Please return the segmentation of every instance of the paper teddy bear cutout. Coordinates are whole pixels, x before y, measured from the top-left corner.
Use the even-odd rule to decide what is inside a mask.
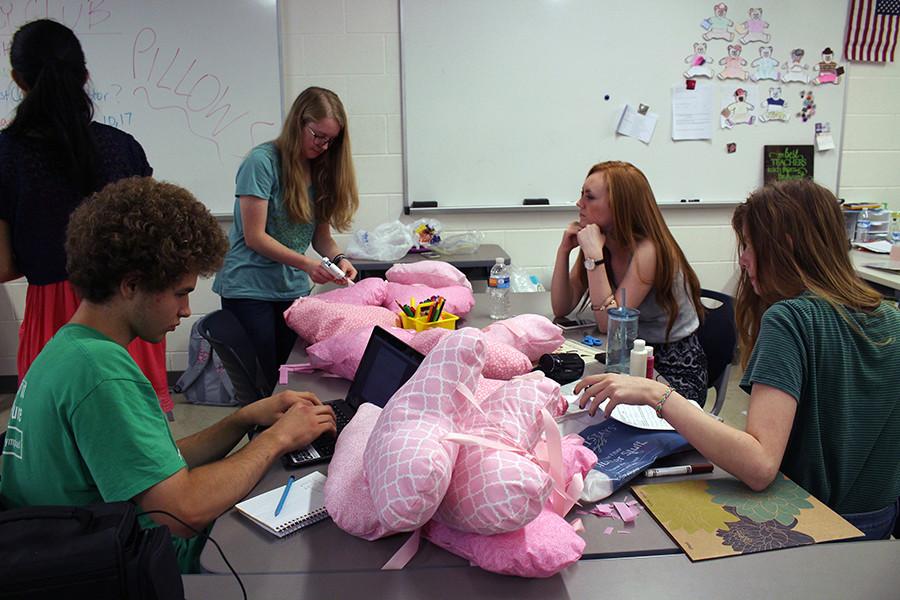
[[[700,77],[712,78],[714,74],[712,67],[714,61],[706,55],[707,45],[705,42],[695,42],[693,45],[693,52],[684,59],[684,62],[690,66],[684,73],[684,77],[689,79]]]
[[[746,44],[756,42],[768,43],[771,36],[764,31],[769,27],[768,23],[762,20],[762,8],[750,8],[748,12],[749,19],[740,24],[737,29],[739,33],[744,34],[738,39],[742,44]]]
[[[791,50],[788,62],[782,64],[781,80],[786,83],[791,82],[797,82],[805,84],[809,82],[809,65],[802,63],[806,52],[801,48],[796,48]]]
[[[787,106],[786,102],[782,96],[782,88],[779,86],[769,88],[769,95],[760,108],[762,112],[759,117],[760,122],[775,121],[780,121],[785,122],[789,120],[790,116],[787,110]]]
[[[712,39],[722,39],[731,42],[734,38],[734,32],[730,30],[735,23],[726,17],[728,8],[726,4],[719,3],[713,6],[714,11],[714,15],[704,20],[701,24],[706,31],[703,35],[704,40],[708,41]]]
[[[733,44],[728,46],[728,56],[723,58],[719,62],[720,65],[725,65],[725,68],[716,76],[720,79],[732,79],[747,80],[749,73],[743,67],[747,65],[747,61],[741,57],[742,47],[738,44]]]
[[[844,68],[833,61],[833,52],[830,47],[826,47],[822,52],[822,60],[812,68],[819,74],[811,81],[815,85],[830,83],[836,85],[840,83],[840,77],[844,72]]]
[[[723,127],[730,129],[738,124],[743,124],[752,125],[756,119],[753,113],[754,105],[746,101],[747,91],[741,88],[737,88],[734,93],[735,100],[727,106],[720,112],[723,119]]]

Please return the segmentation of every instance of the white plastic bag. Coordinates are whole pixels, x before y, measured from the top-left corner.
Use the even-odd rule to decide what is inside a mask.
[[[373,231],[360,230],[356,231],[353,238],[348,243],[346,253],[352,258],[357,258],[388,261],[395,261],[406,255],[415,243],[409,228],[398,220],[395,221],[378,225]]]
[[[510,265],[510,288],[513,293],[528,292],[532,292],[545,291],[545,289],[536,276],[529,276],[525,270],[515,265]]]
[[[462,233],[444,237],[440,242],[431,246],[432,250],[442,255],[454,254],[458,255],[471,254],[476,253],[483,240],[484,236],[482,232],[478,231],[469,231]]]

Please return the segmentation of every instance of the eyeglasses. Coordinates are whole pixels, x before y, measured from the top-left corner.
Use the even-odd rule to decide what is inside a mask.
[[[318,132],[314,130],[311,126],[307,125],[307,128],[313,137],[315,144],[322,147],[326,147],[330,145],[334,142],[336,138],[329,137]]]

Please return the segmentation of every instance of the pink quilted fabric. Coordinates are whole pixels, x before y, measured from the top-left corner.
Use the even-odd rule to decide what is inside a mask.
[[[362,279],[351,286],[341,287],[315,295],[316,299],[346,304],[376,306],[381,306],[384,302],[386,290],[386,281],[380,278],[374,277],[370,277]]]
[[[360,329],[336,335],[311,345],[306,348],[310,363],[313,367],[352,381],[354,378],[374,326],[369,326]],[[415,332],[397,327],[388,327],[387,331],[401,340],[409,343]]]
[[[421,261],[414,263],[396,264],[386,272],[385,277],[388,281],[404,284],[422,284],[433,287],[462,286],[472,289],[471,284],[464,274],[451,264],[443,261]]]
[[[364,476],[365,450],[368,440],[382,409],[372,404],[365,403],[361,405],[355,416],[343,430],[337,441],[334,456],[329,464],[328,475],[325,486],[325,505],[329,515],[340,528],[355,536],[368,540],[373,540],[398,532],[389,530],[378,520],[369,487]]]
[[[449,489],[434,518],[461,531],[489,535],[516,530],[535,519],[540,512],[552,489],[552,481],[549,475],[529,457],[519,453],[476,445],[461,445]],[[471,410],[459,426],[460,430],[531,453],[541,434],[542,428],[541,409],[558,410],[562,403],[559,385],[545,377],[537,378],[517,378],[499,388],[481,404],[482,412]]]
[[[488,378],[502,380],[508,380],[516,376],[525,374],[532,370],[532,365],[527,356],[505,343],[485,340],[485,355],[484,366],[482,375]],[[451,330],[440,328],[433,328],[417,332],[408,343],[423,354],[427,354],[443,337],[450,334]]]
[[[423,535],[433,543],[468,560],[487,571],[524,577],[550,577],[579,560],[584,552],[585,542],[566,521],[551,510],[547,504],[535,520],[516,531],[489,536],[460,532],[433,519],[425,528]],[[564,472],[568,481],[576,472],[584,476],[596,462],[597,458],[591,451],[583,446],[583,441],[577,434],[562,438]]]
[[[379,325],[385,328],[400,326],[398,314],[380,306],[362,306],[328,302],[311,296],[298,298],[284,313],[286,323],[306,342],[315,343],[336,335],[372,325]]]
[[[505,343],[517,349],[526,355],[530,361],[535,362],[542,355],[546,353],[552,353],[562,345],[564,338],[560,329],[544,316],[532,314],[523,314],[491,324],[483,329],[486,339]]]
[[[412,296],[418,303],[424,301],[435,295],[443,296],[446,300],[444,310],[460,317],[467,315],[474,306],[475,300],[471,289],[464,286],[457,285],[442,287],[435,287],[419,284],[404,284],[387,281],[385,297],[382,306],[396,310],[396,302],[403,304],[408,304]]]
[[[379,417],[366,448],[365,472],[379,520],[390,530],[409,531],[420,528],[433,516],[446,492],[458,451],[457,444],[443,440],[470,407],[469,401],[460,390],[460,386],[474,391],[483,365],[484,345],[481,332],[471,328],[464,328],[442,339],[427,356],[415,374],[395,395]]]

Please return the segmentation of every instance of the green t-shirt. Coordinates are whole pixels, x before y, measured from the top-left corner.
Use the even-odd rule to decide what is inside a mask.
[[[44,505],[81,505],[100,502],[127,501],[187,466],[172,437],[152,386],[123,347],[91,328],[70,323],[60,329],[35,360],[20,385],[13,404],[3,454],[3,466],[0,493],[7,506]],[[183,570],[197,559],[185,553],[197,552],[197,541],[173,538]],[[152,521],[146,516],[141,521],[144,527],[152,526]]]
[[[764,314],[758,338],[741,383],[741,388],[750,393],[752,384],[761,383],[781,390],[798,400],[797,411],[781,467],[786,475],[837,512],[844,514],[877,510],[892,504],[900,495],[900,342],[900,311],[885,302],[873,314],[851,313],[850,317],[865,333],[865,338],[857,334],[848,322],[824,300],[806,295],[774,303]]]
[[[289,218],[283,203],[283,191],[281,183],[281,165],[279,153],[272,142],[268,142],[253,148],[240,166],[236,178],[234,221],[229,233],[230,247],[221,270],[217,273],[212,289],[224,298],[236,299],[240,298],[275,301],[294,300],[310,293],[310,282],[307,274],[303,270],[271,260],[255,252],[246,245],[238,197],[246,195],[258,197],[268,201],[265,231],[283,245],[301,254],[306,252],[312,241],[316,223],[295,223]],[[310,187],[309,194],[313,198],[313,191]]]

